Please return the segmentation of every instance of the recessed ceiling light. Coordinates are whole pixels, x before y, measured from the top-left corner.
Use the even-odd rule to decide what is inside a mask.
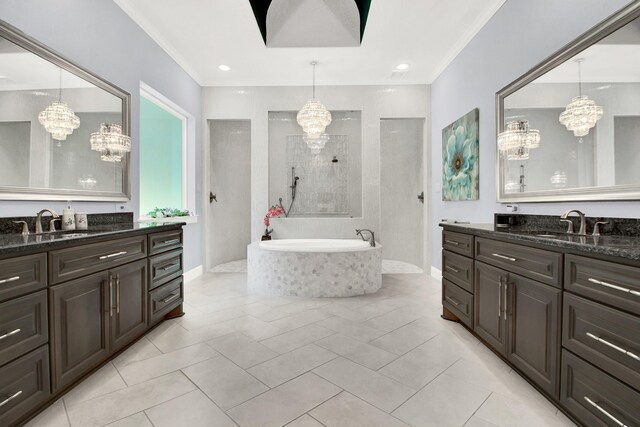
[[[406,63],[401,63],[403,64],[398,64],[395,68],[395,69],[400,71],[404,71],[408,70],[410,66]]]
[[[218,68],[222,71],[229,71],[232,69],[229,66],[225,65],[220,65]]]

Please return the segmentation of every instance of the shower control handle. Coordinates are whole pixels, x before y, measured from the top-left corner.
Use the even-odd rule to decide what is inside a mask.
[[[420,202],[424,204],[424,191],[420,193],[417,197]]]
[[[217,195],[212,193],[213,192],[210,192],[209,197],[209,202],[212,203],[213,201],[218,202],[217,197]]]

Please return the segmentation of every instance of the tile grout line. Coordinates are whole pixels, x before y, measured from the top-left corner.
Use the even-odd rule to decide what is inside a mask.
[[[417,391],[399,405],[389,412],[390,414],[397,410],[425,388],[434,381],[441,376],[454,364],[461,359],[458,359],[450,365],[444,370],[433,378]]]
[[[469,421],[477,412],[486,402],[494,393],[492,390],[489,394],[483,401],[474,411],[468,419],[463,423],[463,427],[469,422]]]

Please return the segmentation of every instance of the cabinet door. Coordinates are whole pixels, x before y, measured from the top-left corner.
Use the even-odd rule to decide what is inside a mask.
[[[551,395],[557,398],[559,389],[558,378],[560,335],[561,290],[523,277],[511,274],[508,280],[508,339],[507,358],[530,379]]]
[[[52,352],[53,391],[58,391],[71,383],[105,359],[109,353],[109,319],[108,276],[105,272],[95,274],[50,288],[49,292],[51,340]]]
[[[507,322],[506,317],[506,281],[508,274],[506,271],[488,265],[481,262],[475,262],[474,291],[474,331],[498,352],[505,354],[506,348],[506,326]]]
[[[113,308],[110,313],[111,327],[111,352],[115,351],[144,333],[147,328],[147,260],[141,260],[109,271],[112,282],[112,294]]]

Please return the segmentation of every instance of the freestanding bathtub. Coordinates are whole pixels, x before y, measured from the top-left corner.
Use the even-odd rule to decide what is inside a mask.
[[[381,246],[371,247],[369,242],[352,239],[284,239],[250,243],[248,247],[248,289],[253,292],[284,296],[317,297],[345,297],[373,293],[379,290],[382,282],[381,267]]]

